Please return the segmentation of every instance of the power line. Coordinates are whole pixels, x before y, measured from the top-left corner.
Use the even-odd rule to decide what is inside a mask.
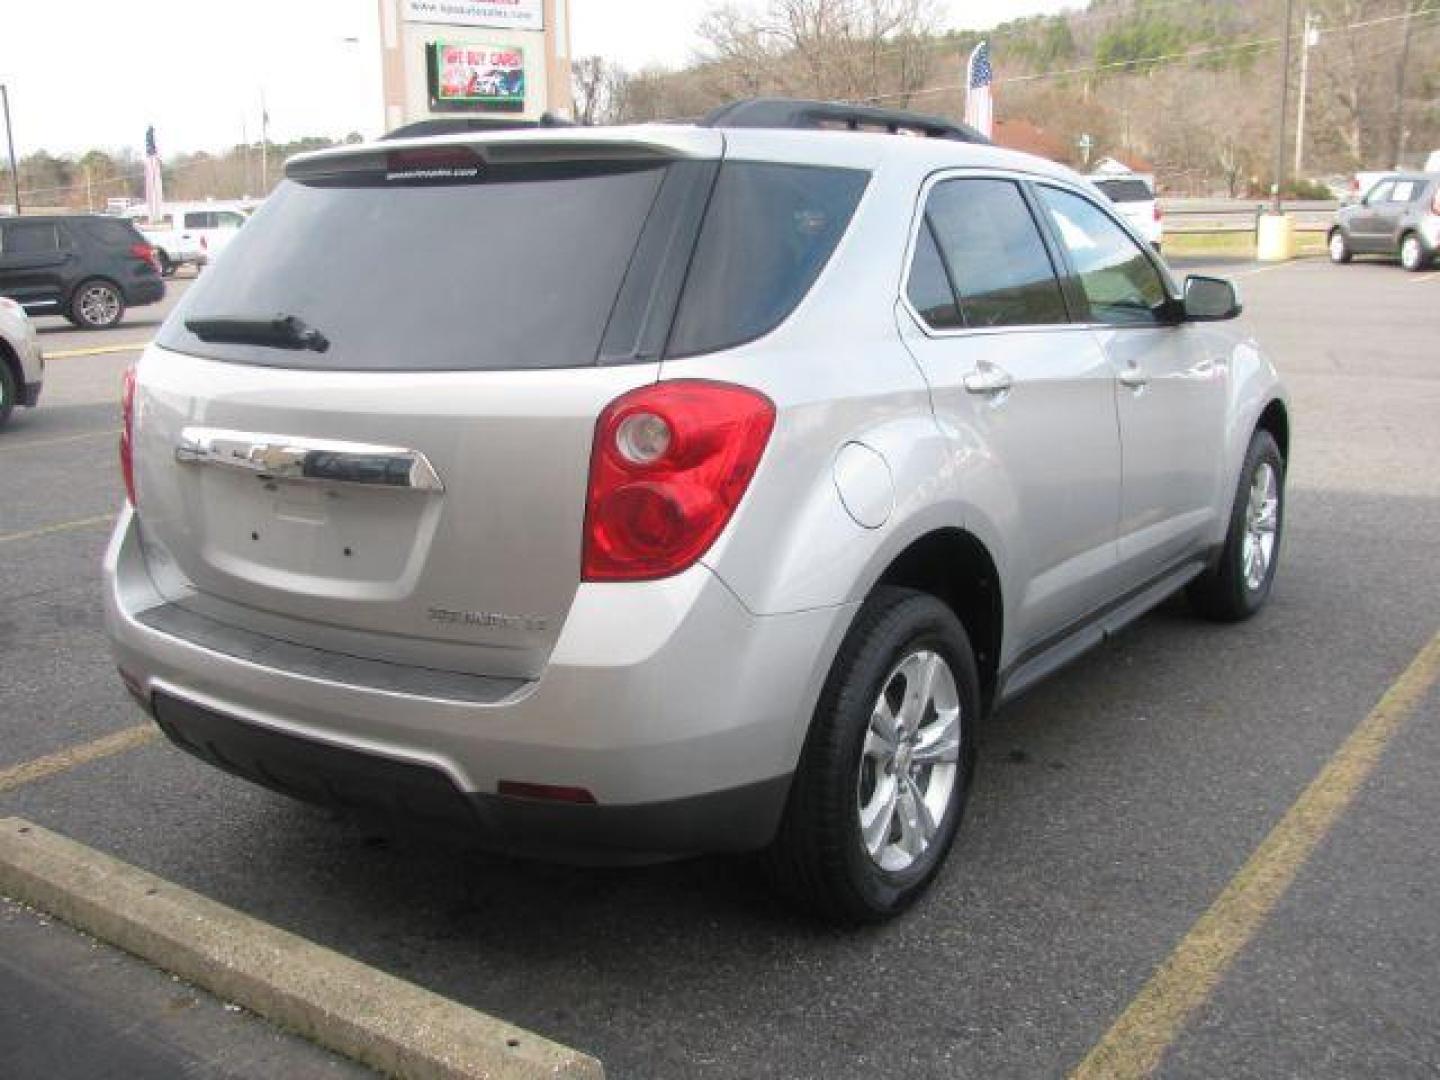
[[[1286,41],[1283,35],[1269,38],[1257,39],[1200,49],[1116,61],[1061,70],[1013,76],[994,80],[996,85],[1003,85],[1098,73],[1119,68],[1136,68],[1201,58],[1222,53],[1273,48]],[[961,82],[909,91],[875,95],[854,99],[855,103],[870,103],[928,95],[966,88],[966,83]],[[1368,20],[1322,30],[1321,40],[1330,35],[1350,32],[1400,20],[1408,16],[1398,15]],[[1429,22],[1415,21],[1414,26],[1418,29],[1435,24],[1433,20]],[[1425,11],[1424,16],[1440,15],[1440,11]],[[1411,14],[1412,20],[1420,18]]]

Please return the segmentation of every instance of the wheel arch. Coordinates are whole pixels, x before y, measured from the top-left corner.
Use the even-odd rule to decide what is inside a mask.
[[[1260,413],[1255,426],[1256,431],[1264,430],[1268,432],[1276,442],[1283,460],[1288,463],[1290,454],[1290,428],[1288,412],[1284,402],[1279,398],[1273,398]]]
[[[964,627],[974,652],[986,708],[994,700],[1004,628],[1004,609],[1001,580],[995,561],[981,539],[961,527],[945,527],[931,530],[913,540],[890,561],[872,587],[872,591],[883,586],[906,586],[935,595],[949,606]]]
[[[19,357],[4,338],[0,336],[0,363],[11,375],[18,394],[23,396],[26,382],[25,375],[20,363]]]

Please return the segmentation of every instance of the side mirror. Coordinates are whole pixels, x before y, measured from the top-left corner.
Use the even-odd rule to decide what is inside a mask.
[[[1220,321],[1232,319],[1241,314],[1243,307],[1234,285],[1226,279],[1197,275],[1191,275],[1186,278],[1184,285],[1184,305],[1186,318],[1191,321]]]

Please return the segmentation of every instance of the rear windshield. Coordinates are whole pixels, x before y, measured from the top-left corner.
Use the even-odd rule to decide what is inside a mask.
[[[610,313],[666,168],[653,162],[486,166],[457,181],[388,183],[371,173],[282,183],[189,292],[156,339],[161,345],[195,355],[272,366],[360,370],[460,370],[561,368],[594,364]],[[184,326],[187,319],[249,320],[293,316],[329,339],[325,352],[201,340]]]
[[[1112,179],[1095,181],[1096,186],[1114,203],[1138,202],[1152,201],[1155,197],[1149,185],[1142,179]]]

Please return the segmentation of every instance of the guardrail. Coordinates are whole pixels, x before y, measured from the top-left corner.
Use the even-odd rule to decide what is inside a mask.
[[[1252,233],[1256,231],[1258,216],[1269,209],[1270,203],[1256,200],[1160,199],[1166,233]],[[1342,205],[1338,201],[1288,200],[1282,204],[1285,212],[1294,217],[1296,232],[1326,232],[1333,223],[1335,211]]]

